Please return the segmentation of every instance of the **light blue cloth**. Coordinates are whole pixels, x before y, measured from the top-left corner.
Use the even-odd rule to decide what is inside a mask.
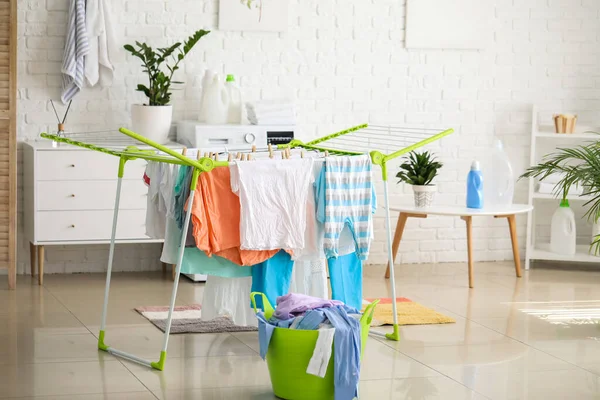
[[[251,292],[257,292],[264,293],[272,305],[275,305],[278,297],[288,293],[294,264],[289,254],[282,250],[269,259],[259,264],[252,266],[252,283]],[[257,307],[263,310],[262,296],[257,296],[256,301]]]
[[[302,319],[297,326],[296,329],[301,330],[317,330],[320,324],[324,322],[326,318],[325,314],[322,309],[317,309],[315,310],[310,310],[306,312],[304,316],[296,317]]]
[[[184,250],[184,255],[181,267],[181,273],[188,274],[201,274],[229,278],[250,277],[252,274],[251,268],[238,265],[224,258],[214,255],[209,257],[202,251],[195,247],[186,247]]]
[[[358,309],[362,308],[362,286],[363,275],[362,277],[363,264],[359,257],[354,252],[337,258],[329,258],[328,263],[332,293],[332,299],[340,301],[351,307]]]
[[[258,312],[256,315],[258,320],[259,340],[259,352],[262,359],[265,360],[271,338],[273,333],[276,326],[269,323],[266,319],[263,312]]]
[[[334,396],[335,400],[347,400],[352,399],[358,396],[358,385],[360,374],[361,338],[361,330],[359,321],[348,315],[343,306],[335,306],[337,307],[324,308],[323,311],[329,321],[335,329],[334,340],[334,383],[335,389]]]

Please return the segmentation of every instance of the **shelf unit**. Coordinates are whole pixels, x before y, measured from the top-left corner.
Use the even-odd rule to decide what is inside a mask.
[[[527,246],[525,260],[525,269],[529,269],[531,260],[542,260],[572,262],[587,262],[600,263],[600,257],[589,254],[589,245],[578,245],[576,254],[571,257],[550,252],[550,243],[536,243],[536,218],[537,210],[535,206],[537,202],[550,201],[550,200],[558,202],[558,198],[553,194],[538,193],[535,189],[535,180],[530,177],[528,201],[535,208],[528,214],[527,225]],[[556,134],[552,125],[538,125],[538,109],[534,105],[533,110],[530,155],[530,166],[537,165],[540,156],[538,147],[542,143],[555,143],[561,147],[575,146],[590,141],[600,139],[600,135],[593,132],[600,132],[600,128],[588,126],[578,126],[574,134]],[[585,202],[591,200],[592,196],[568,194],[567,200]]]

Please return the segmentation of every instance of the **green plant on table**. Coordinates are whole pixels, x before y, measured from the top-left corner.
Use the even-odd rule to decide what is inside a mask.
[[[145,43],[135,42],[136,47],[130,44],[125,44],[123,48],[142,61],[143,71],[148,74],[149,82],[148,86],[139,83],[136,90],[144,93],[149,99],[148,105],[153,106],[160,106],[169,105],[172,93],[170,92],[172,84],[181,84],[184,82],[173,81],[172,79],[175,72],[179,69],[179,65],[203,36],[207,35],[211,31],[199,30],[182,43],[178,42],[169,47],[154,49]],[[163,70],[166,66],[166,72]]]
[[[595,224],[600,218],[600,140],[591,143],[570,148],[561,148],[557,151],[545,156],[540,163],[527,169],[520,178],[537,178],[542,181],[553,173],[561,173],[563,177],[555,186],[555,193],[566,199],[570,188],[574,185],[586,188],[586,195],[591,197],[584,205],[587,209],[584,217]],[[596,256],[600,251],[600,236],[596,236],[592,243]]]
[[[411,185],[420,186],[430,185],[433,180],[438,174],[439,169],[442,168],[443,164],[437,161],[433,155],[427,151],[420,153],[413,151],[408,154],[408,156],[404,157],[404,162],[400,167],[400,172],[395,176],[401,180],[397,183],[404,182]]]

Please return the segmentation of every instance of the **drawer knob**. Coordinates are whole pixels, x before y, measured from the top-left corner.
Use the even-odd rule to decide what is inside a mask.
[[[75,197],[75,194],[71,194],[70,197],[73,197],[71,198]]]
[[[72,224],[71,223],[70,228],[75,228],[75,226],[76,225]]]
[[[74,168],[75,166],[75,164],[70,164],[69,167]]]

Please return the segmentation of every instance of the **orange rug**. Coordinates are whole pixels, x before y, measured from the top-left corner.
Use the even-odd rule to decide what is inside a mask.
[[[439,324],[455,323],[455,320],[436,311],[414,302],[406,298],[396,298],[398,325],[416,325]],[[375,309],[374,316],[371,326],[393,325],[393,321],[392,298],[382,298]],[[363,310],[373,301],[377,299],[363,299]]]

